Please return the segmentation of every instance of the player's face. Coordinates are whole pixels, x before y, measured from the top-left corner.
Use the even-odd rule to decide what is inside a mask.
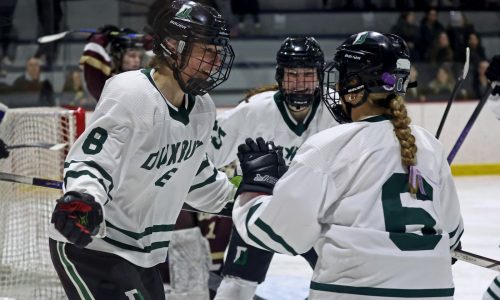
[[[199,43],[194,43],[191,55],[185,69],[183,71],[184,75],[193,78],[197,78],[205,80],[212,74],[216,73],[219,69],[222,63],[221,58],[219,54],[220,50],[218,46]]]
[[[140,69],[141,65],[142,55],[143,57],[143,51],[139,50],[132,49],[128,49],[124,54],[122,60],[122,70],[125,71],[135,70]]]
[[[287,93],[312,94],[319,85],[319,81],[317,76],[317,72],[316,68],[285,68],[284,73],[283,82],[282,84],[286,94]]]

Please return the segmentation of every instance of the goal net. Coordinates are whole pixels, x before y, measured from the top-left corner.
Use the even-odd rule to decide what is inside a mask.
[[[65,294],[51,262],[48,244],[48,227],[55,200],[63,194],[60,190],[15,183],[0,181],[0,299],[66,299]],[[41,143],[62,144],[67,145],[58,150],[52,150],[34,147],[11,148],[9,158],[0,159],[0,171],[25,176],[62,180],[63,164],[67,152],[85,126],[85,113],[82,109],[70,110],[59,108],[22,108],[8,110],[0,126],[0,138],[9,146],[25,144],[32,145]]]

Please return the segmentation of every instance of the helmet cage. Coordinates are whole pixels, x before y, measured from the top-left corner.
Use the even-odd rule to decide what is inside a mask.
[[[288,37],[282,44],[276,55],[277,63],[275,77],[280,93],[284,96],[284,100],[288,105],[298,107],[305,107],[309,106],[315,101],[319,101],[321,97],[321,92],[323,80],[324,54],[316,40],[311,37]],[[290,82],[284,82],[285,78],[285,69],[295,69],[297,75],[296,79],[289,79]],[[306,70],[297,70],[311,68],[316,69],[316,78],[313,79],[305,74],[299,74]],[[303,82],[298,82],[298,77],[304,78]],[[288,88],[294,86],[296,90],[291,90]],[[307,87],[314,86],[313,90]]]
[[[167,64],[172,71],[179,85],[184,92],[193,95],[203,95],[228,79],[234,59],[234,52],[229,42],[229,32],[223,19],[215,9],[201,4],[192,2],[174,1],[171,7],[158,15],[155,20],[152,32],[154,43],[153,51],[157,55],[164,58]],[[171,39],[177,41],[177,46],[174,50],[168,44]],[[192,10],[195,17],[189,16]],[[193,56],[193,51],[196,51],[196,56]],[[198,51],[202,47],[202,52]]]

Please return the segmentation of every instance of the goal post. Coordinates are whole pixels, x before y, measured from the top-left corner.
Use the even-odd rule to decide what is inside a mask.
[[[62,195],[60,190],[6,182],[0,182],[0,298],[27,299],[67,299],[51,262],[48,244],[48,227],[55,200]],[[29,147],[12,149],[8,158],[0,160],[0,171],[13,174],[62,180],[64,160],[70,147],[85,128],[85,111],[81,108],[74,110],[52,107],[9,109],[0,125],[0,138],[8,145],[47,143],[67,145],[56,151],[35,147]]]

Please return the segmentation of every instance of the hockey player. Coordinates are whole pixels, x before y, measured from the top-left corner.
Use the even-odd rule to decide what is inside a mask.
[[[233,219],[240,236],[249,244],[287,254],[303,253],[315,244],[319,257],[311,281],[309,299],[402,299],[407,298],[432,299],[452,299],[454,291],[451,268],[451,251],[456,248],[463,231],[463,224],[456,190],[442,145],[431,133],[418,126],[410,126],[403,98],[408,81],[410,65],[407,46],[400,37],[372,32],[361,32],[350,37],[338,47],[333,62],[326,69],[328,86],[339,93],[340,99],[330,92],[325,95],[324,102],[337,120],[348,123],[325,130],[310,138],[302,145],[286,173],[281,151],[259,137],[256,141],[249,139],[237,149],[244,177],[238,191],[240,195],[234,206]]]
[[[297,150],[307,138],[322,130],[337,125],[321,102],[324,55],[317,41],[311,37],[287,37],[277,52],[276,80],[277,86],[259,89],[248,95],[246,99],[235,108],[218,116],[212,135],[212,141],[208,152],[217,168],[223,166],[236,159],[237,146],[244,142],[246,138],[262,136],[273,141],[284,148],[287,165],[292,160]],[[216,299],[252,299],[258,284],[263,282],[274,253],[247,245],[233,229],[226,259],[222,271],[224,278],[217,292]],[[225,233],[229,228],[223,219],[215,216],[212,221],[216,230]],[[312,249],[303,255],[313,268],[317,258],[316,252]],[[222,241],[214,236],[212,248],[223,252],[225,245],[215,244]]]
[[[232,198],[235,190],[223,173],[217,171],[207,157],[205,149],[209,143],[210,131],[215,121],[215,107],[207,92],[227,80],[234,56],[229,40],[229,33],[225,21],[215,9],[192,1],[176,1],[159,13],[154,23],[154,50],[157,59],[155,68],[121,73],[108,80],[89,125],[72,147],[65,162],[64,183],[64,196],[59,199],[52,215],[49,244],[53,263],[69,299],[164,299],[163,285],[156,265],[165,261],[172,229],[184,201],[193,207],[208,212],[216,212],[223,208],[227,200]]]
[[[98,101],[102,92],[104,86],[107,79],[116,74],[126,71],[136,70],[140,69],[143,56],[145,50],[151,50],[152,44],[151,36],[139,34],[131,29],[125,28],[121,29],[112,25],[104,25],[98,32],[91,35],[88,42],[85,46],[80,62],[84,72],[84,77],[87,88],[93,97]],[[109,44],[109,54],[107,48]]]
[[[500,55],[495,55],[486,71],[486,76],[491,82],[495,84],[495,87],[492,92],[492,96],[498,99],[500,96]],[[496,300],[500,299],[500,275],[498,275],[492,282],[484,294],[482,300]],[[500,100],[493,100],[499,102]],[[493,107],[498,107],[497,105]]]

